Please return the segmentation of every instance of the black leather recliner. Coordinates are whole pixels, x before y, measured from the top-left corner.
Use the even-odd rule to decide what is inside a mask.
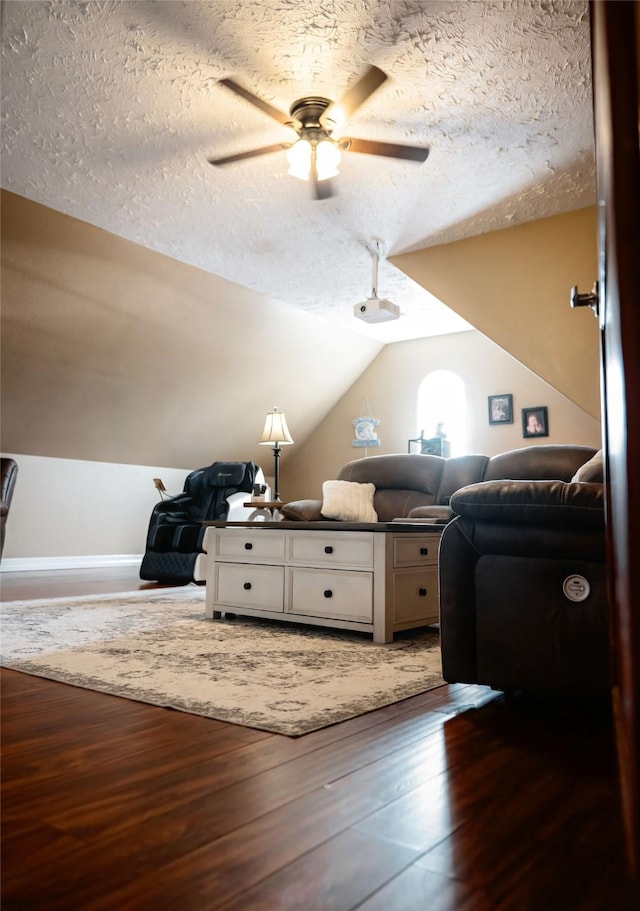
[[[0,461],[0,557],[4,546],[5,534],[5,528],[18,473],[18,465],[16,461],[9,457],[3,457]]]
[[[216,461],[210,466],[193,471],[186,477],[183,493],[160,502],[153,509],[150,520],[145,551],[140,570],[140,576],[143,580],[182,584],[205,581],[205,571],[202,562],[204,536],[206,531],[202,521],[242,518],[252,510],[243,508],[242,504],[250,495],[255,484],[264,482],[263,470],[253,462],[228,462]]]
[[[607,691],[611,680],[606,573],[604,491],[601,451],[578,468],[579,447],[535,446],[494,457],[496,468],[506,480],[490,480],[464,487],[453,494],[450,504],[456,516],[444,529],[439,552],[440,592],[440,622],[443,674],[445,681],[484,684],[499,690],[585,694]]]

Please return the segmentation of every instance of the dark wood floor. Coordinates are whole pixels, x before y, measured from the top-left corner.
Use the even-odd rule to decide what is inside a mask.
[[[612,729],[606,705],[524,701],[508,706],[502,696],[480,686],[446,686],[295,740],[134,702],[2,670],[2,909],[40,911],[214,911],[356,911],[633,911],[625,868]],[[141,587],[133,570],[2,574],[2,600],[128,590]]]

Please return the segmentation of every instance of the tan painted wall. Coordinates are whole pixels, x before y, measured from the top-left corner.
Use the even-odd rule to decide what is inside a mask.
[[[464,382],[468,406],[468,451],[490,455],[538,443],[572,443],[600,447],[600,423],[480,333],[472,331],[387,345],[305,443],[295,449],[283,475],[283,481],[291,498],[320,497],[322,481],[334,477],[344,463],[364,456],[363,450],[352,447],[353,434],[352,419],[364,414],[370,414],[382,421],[377,430],[382,445],[368,450],[368,455],[407,451],[407,440],[417,435],[421,428],[417,426],[417,400],[419,384],[430,371],[444,369],[457,373]],[[521,409],[540,405],[548,406],[550,436],[535,440],[522,438]],[[514,423],[510,425],[488,425],[488,395],[511,393],[514,397]]]
[[[4,451],[57,458],[181,468],[197,468],[216,459],[253,460],[270,469],[273,456],[258,444],[266,413],[275,405],[285,411],[294,439],[303,440],[380,350],[381,344],[349,332],[335,331],[327,322],[5,191],[2,195],[2,444]]]
[[[395,265],[503,348],[594,417],[600,417],[599,354],[599,331],[597,321],[590,309],[571,310],[570,289],[576,284],[582,292],[591,290],[598,274],[596,209],[591,207],[448,244],[390,258]]]
[[[154,495],[148,476],[198,467],[216,459],[253,459],[272,474],[272,450],[257,445],[266,413],[275,404],[285,410],[296,444],[283,450],[281,490],[285,499],[319,494],[322,482],[363,451],[352,448],[353,418],[370,411],[381,420],[379,452],[406,451],[407,437],[416,435],[416,398],[418,383],[431,368],[456,369],[466,382],[476,420],[470,428],[470,448],[488,454],[525,444],[520,435],[519,408],[530,405],[548,404],[552,442],[581,442],[599,446],[599,423],[479,333],[471,332],[381,347],[353,333],[338,333],[318,319],[4,191],[2,200],[2,449],[29,465],[20,477],[7,529],[5,557],[140,553]],[[515,398],[516,422],[512,427],[486,425],[486,395],[512,391]],[[592,330],[595,321],[590,313],[570,311],[573,329],[580,322]],[[585,356],[583,366],[593,385],[598,360]],[[476,321],[471,303],[487,303],[473,294],[463,315]],[[56,517],[37,524],[38,536],[34,536],[34,515]],[[67,522],[63,504],[72,504],[73,521]],[[585,287],[590,282],[577,275],[575,280]],[[561,317],[558,334],[567,331]],[[99,492],[96,469],[104,486]]]

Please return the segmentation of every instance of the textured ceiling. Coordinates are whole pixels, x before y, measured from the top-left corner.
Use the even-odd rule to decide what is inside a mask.
[[[595,197],[588,6],[583,0],[385,0],[239,0],[136,2],[21,2],[3,1],[2,6],[2,186],[12,191],[178,259],[385,342],[461,329],[467,325],[386,261],[381,263],[378,292],[401,306],[403,317],[374,327],[353,318],[353,306],[371,294],[371,258],[366,247],[378,239],[387,257],[593,204]],[[424,165],[353,153],[344,155],[335,198],[312,201],[307,184],[288,176],[284,151],[216,169],[206,159],[292,139],[293,133],[217,83],[230,76],[283,111],[307,93],[338,99],[369,63],[387,72],[389,79],[355,114],[344,132],[365,138],[425,145],[432,151]]]

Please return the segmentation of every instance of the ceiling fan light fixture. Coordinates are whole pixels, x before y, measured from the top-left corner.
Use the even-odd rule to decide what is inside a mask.
[[[348,119],[346,111],[338,103],[332,103],[323,116],[323,123],[328,129],[329,125],[331,130],[332,131],[344,125]]]
[[[350,85],[337,103],[323,96],[309,95],[299,98],[292,103],[288,114],[276,108],[232,79],[227,78],[220,80],[221,84],[275,120],[294,131],[298,138],[290,143],[277,143],[229,155],[208,159],[210,164],[220,166],[269,154],[284,149],[288,150],[289,175],[310,183],[313,198],[317,200],[327,199],[334,195],[332,179],[338,175],[342,152],[353,152],[419,162],[426,161],[430,149],[411,145],[362,139],[355,137],[334,138],[332,134],[338,125],[352,116],[360,107],[388,78],[382,70],[372,65],[367,68],[354,83]]]
[[[304,180],[308,180],[311,167],[312,157],[312,147],[310,142],[305,139],[300,139],[291,146],[287,152],[287,157],[289,164],[288,173],[292,176]]]
[[[323,139],[318,142],[305,138],[301,138],[288,149],[287,154],[289,165],[288,173],[298,179],[309,180],[313,159],[315,155],[317,175],[319,181],[331,178],[338,174],[338,165],[341,159],[341,153],[336,143],[328,139]]]
[[[341,160],[341,153],[336,143],[328,139],[324,139],[317,144],[316,149],[316,160],[318,180],[322,180],[334,177],[339,174],[338,167]]]

